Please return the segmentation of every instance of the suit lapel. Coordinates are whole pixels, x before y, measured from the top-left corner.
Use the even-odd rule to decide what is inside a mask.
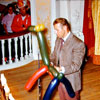
[[[71,43],[70,41],[72,41],[73,35],[72,33],[71,33],[68,38],[65,42],[62,48],[65,48],[67,44],[68,46],[70,42]]]

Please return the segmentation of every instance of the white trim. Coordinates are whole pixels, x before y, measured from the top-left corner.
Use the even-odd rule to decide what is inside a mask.
[[[1,65],[0,66],[0,71],[5,70],[16,68],[21,67],[33,61],[33,55],[32,57],[28,57],[28,58],[21,61],[15,62],[11,64]]]
[[[36,11],[36,0],[30,0],[31,8],[31,25],[37,25]],[[32,42],[33,46],[32,44],[33,56],[34,60],[37,60],[38,58],[38,51],[39,51],[37,38],[36,35],[32,34],[32,40],[33,44]]]
[[[84,14],[84,5],[85,1],[84,0],[80,2],[80,6],[81,18],[80,22],[81,28],[81,32],[83,32],[83,26]]]
[[[54,34],[53,22],[56,18],[56,0],[51,0],[51,53],[54,49],[56,37],[56,34]]]
[[[36,1],[34,0],[30,0],[30,4],[31,10],[30,8],[31,12],[31,25],[36,25],[37,24],[36,15]]]

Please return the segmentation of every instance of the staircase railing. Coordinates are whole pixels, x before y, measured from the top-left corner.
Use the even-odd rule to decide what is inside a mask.
[[[26,64],[32,61],[33,61],[32,46],[32,34],[28,32],[20,32],[18,33],[14,33],[7,35],[0,36],[0,70],[4,70],[18,67]]]

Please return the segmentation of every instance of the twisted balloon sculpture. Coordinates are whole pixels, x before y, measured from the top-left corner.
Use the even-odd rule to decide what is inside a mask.
[[[72,87],[70,83],[67,78],[66,79],[63,73],[59,73],[53,66],[50,66],[49,56],[48,55],[46,46],[43,34],[43,32],[45,28],[46,27],[42,24],[38,24],[40,25],[32,26],[28,27],[28,31],[36,33],[39,45],[40,51],[44,65],[45,66],[43,66],[32,75],[32,76],[28,81],[25,86],[25,89],[28,91],[31,89],[38,79],[39,78],[46,73],[48,73],[50,76],[52,80],[51,81],[49,85],[43,98],[43,100],[50,100],[51,96],[53,92],[56,87],[57,86],[58,86],[60,82],[64,84],[67,91],[70,97],[73,98],[75,96],[75,92],[74,92]]]

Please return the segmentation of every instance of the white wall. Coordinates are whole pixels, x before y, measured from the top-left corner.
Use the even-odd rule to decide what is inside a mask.
[[[10,3],[15,2],[17,2],[17,0],[0,0],[0,4],[7,5]]]
[[[83,22],[84,8],[84,0],[56,0],[56,18],[61,17],[65,18],[70,22],[72,31],[74,34],[84,41],[84,37],[82,33],[83,29]]]

